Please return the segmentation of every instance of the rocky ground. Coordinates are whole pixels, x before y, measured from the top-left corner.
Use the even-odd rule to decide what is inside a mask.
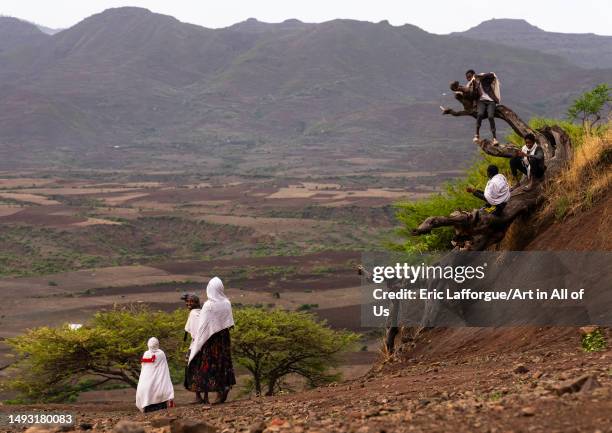
[[[586,354],[580,347],[580,336],[577,329],[543,329],[495,331],[484,330],[438,331],[423,334],[418,341],[395,358],[389,358],[376,365],[369,374],[361,378],[294,394],[259,398],[239,399],[224,405],[208,407],[180,407],[150,415],[138,414],[132,406],[109,404],[46,407],[50,410],[69,410],[77,414],[77,431],[129,433],[262,432],[351,432],[368,433],[391,432],[485,432],[493,433],[546,432],[612,432],[612,354],[610,350]],[[37,407],[10,407],[11,411],[33,410]],[[464,349],[459,350],[446,343],[450,338]],[[492,348],[484,349],[483,339],[491,339]],[[28,433],[49,431],[31,428]]]

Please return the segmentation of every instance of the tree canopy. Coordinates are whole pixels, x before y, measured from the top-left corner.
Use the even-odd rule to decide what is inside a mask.
[[[97,313],[87,324],[76,330],[66,325],[58,327],[42,327],[29,330],[24,334],[7,341],[17,358],[11,369],[11,378],[6,384],[10,389],[19,391],[19,402],[59,402],[74,399],[78,393],[103,386],[137,386],[141,365],[140,360],[148,339],[153,336],[158,337],[162,349],[166,353],[174,383],[181,382],[184,372],[184,354],[187,348],[182,339],[187,310],[180,309],[170,313],[151,310],[143,306],[130,306]],[[349,332],[333,330],[306,312],[272,311],[251,307],[234,310],[236,327],[232,332],[232,348],[234,362],[245,367],[253,377],[246,389],[271,394],[287,388],[285,380],[291,375],[301,376],[312,386],[335,380],[339,377],[330,370],[338,364],[340,355],[358,339],[357,335]]]
[[[612,98],[610,93],[612,89],[606,82],[598,85],[590,91],[586,92],[574,101],[567,111],[568,118],[573,121],[580,120],[585,128],[589,129],[594,126],[606,115],[605,111],[609,109]]]
[[[255,308],[246,308],[235,311],[236,328],[232,334],[232,349],[236,362],[246,368],[252,376],[251,388],[259,395],[265,390],[265,395],[271,395],[287,387],[286,379],[291,375],[302,376],[311,387],[338,379],[338,375],[330,372],[331,368],[338,365],[340,355],[351,347],[359,338],[355,333],[333,330],[321,322],[316,321],[313,315],[303,312],[291,312],[280,310],[267,311]]]
[[[20,392],[22,399],[29,401],[63,401],[75,396],[80,392],[109,383],[120,383],[135,388],[138,382],[141,355],[145,351],[148,338],[155,336],[160,340],[161,347],[167,355],[171,371],[179,372],[183,366],[183,326],[186,319],[186,310],[178,310],[172,313],[156,312],[144,307],[133,306],[98,312],[86,326],[73,330],[67,325],[55,328],[44,327],[28,330],[25,334],[8,340],[9,345],[19,358],[12,368],[14,378],[8,383],[9,387]]]

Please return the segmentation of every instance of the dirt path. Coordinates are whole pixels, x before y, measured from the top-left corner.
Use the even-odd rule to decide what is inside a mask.
[[[584,353],[579,346],[579,336],[576,329],[540,330],[542,339],[529,335],[529,346],[517,350],[515,331],[490,331],[490,337],[508,341],[507,349],[497,354],[478,350],[464,351],[451,356],[435,344],[435,340],[445,344],[444,331],[434,331],[431,342],[426,335],[404,360],[387,360],[363,378],[290,395],[236,400],[225,405],[208,408],[185,406],[147,416],[136,413],[131,405],[122,404],[57,406],[55,410],[65,409],[77,412],[79,423],[90,424],[97,431],[110,431],[119,420],[128,419],[142,424],[148,432],[166,433],[169,428],[157,427],[172,418],[200,420],[215,426],[219,432],[246,432],[263,422],[264,431],[307,432],[357,432],[361,433],[398,432],[547,432],[612,432],[612,352]],[[585,375],[590,375],[600,385],[589,391],[570,392],[559,395],[557,389]],[[483,330],[475,330],[477,340],[483,337]],[[25,410],[33,407],[11,407],[11,410]],[[469,335],[472,331],[464,329],[463,334]]]

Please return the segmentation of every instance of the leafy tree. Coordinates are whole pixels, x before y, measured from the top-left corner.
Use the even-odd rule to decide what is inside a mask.
[[[141,367],[140,358],[151,335],[157,337],[168,358],[171,373],[175,382],[181,380],[184,367],[183,325],[186,319],[186,310],[180,309],[170,313],[154,311],[142,306],[130,306],[97,313],[84,327],[73,331],[67,324],[56,328],[44,327],[29,330],[23,335],[7,340],[17,358],[5,387],[20,392],[19,402],[59,402],[73,399],[81,392],[105,386],[123,385],[136,388]],[[236,363],[242,365],[254,376],[249,387],[261,393],[264,386],[269,396],[286,385],[284,381],[289,375],[300,375],[312,386],[338,379],[329,369],[338,365],[338,357],[359,338],[354,333],[332,330],[306,312],[267,311],[255,308],[235,309],[236,328],[232,333],[232,347]]]
[[[8,382],[8,387],[19,392],[26,401],[62,401],[75,396],[80,392],[107,384],[120,383],[136,388],[138,380],[141,354],[145,351],[148,338],[156,336],[167,355],[171,371],[178,373],[183,369],[183,327],[186,316],[186,310],[178,310],[172,313],[155,312],[143,307],[132,306],[97,313],[89,323],[77,330],[72,330],[67,325],[57,328],[43,327],[30,330],[26,334],[7,340],[9,345],[19,358],[12,368],[14,378]]]
[[[338,365],[339,355],[350,348],[360,338],[355,334],[344,331],[335,331],[326,326],[324,322],[317,322],[312,315],[304,312],[290,312],[279,310],[267,311],[255,308],[246,308],[235,311],[236,326],[232,334],[232,349],[236,362],[246,368],[252,375],[251,387],[259,396],[266,388],[266,395],[272,395],[284,387],[289,375],[298,375],[305,379],[311,387],[336,380],[339,374],[330,373],[330,368]]]
[[[584,128],[589,130],[604,117],[605,111],[609,106],[612,101],[610,93],[612,89],[606,82],[596,86],[593,90],[586,92],[581,96],[575,100],[568,110],[567,115],[571,121],[580,120]]]

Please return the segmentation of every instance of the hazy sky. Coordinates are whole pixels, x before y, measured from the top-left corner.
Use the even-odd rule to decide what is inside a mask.
[[[0,14],[13,16],[54,28],[66,28],[86,17],[110,7],[129,6],[145,7],[153,11],[174,16],[179,20],[214,28],[227,26],[251,17],[268,22],[279,22],[289,18],[295,18],[308,22],[319,22],[337,18],[347,18],[377,22],[386,19],[393,25],[414,24],[432,33],[446,33],[465,30],[485,20],[493,18],[522,18],[545,30],[572,33],[592,33],[612,35],[612,0],[501,0],[497,1],[477,0],[464,1],[452,0],[219,0],[215,1],[205,0],[0,0]]]

